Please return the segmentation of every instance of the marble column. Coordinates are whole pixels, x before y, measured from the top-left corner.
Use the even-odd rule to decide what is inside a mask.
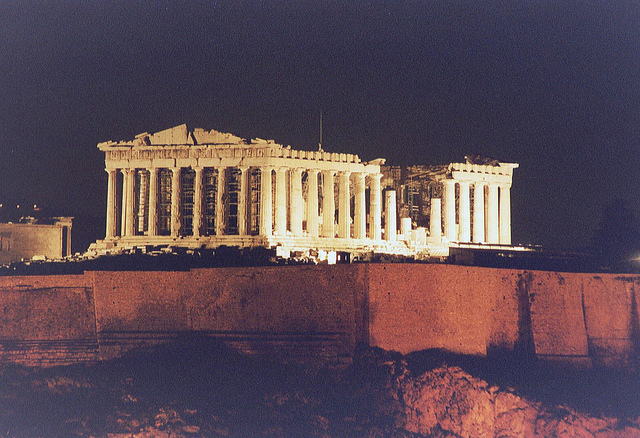
[[[203,168],[199,167],[194,168],[195,173],[194,184],[193,213],[193,237],[197,238],[201,236],[202,220],[203,191]]]
[[[487,222],[486,226],[487,232],[486,239],[489,244],[499,244],[499,216],[498,193],[498,185],[493,183],[488,185],[487,215]]]
[[[339,218],[338,237],[343,238],[350,238],[350,224],[351,220],[350,213],[350,172],[341,172],[339,176],[339,205],[338,214]]]
[[[472,239],[474,243],[485,243],[485,199],[484,194],[486,183],[482,182],[476,182],[474,185],[474,202],[473,225],[473,234]]]
[[[380,182],[382,175],[380,174],[374,174],[370,176],[370,210],[371,214],[370,229],[370,238],[381,241],[382,237],[381,219],[382,213],[382,204],[381,199],[382,195]]]
[[[303,214],[304,204],[302,189],[302,169],[298,168],[295,168],[290,171],[291,177],[290,203],[291,213],[291,231],[293,235],[298,237],[302,236],[303,226]]]
[[[326,170],[322,172],[323,178],[323,231],[322,233],[323,237],[327,237],[331,238],[335,237],[335,203],[334,180],[334,176],[335,172],[330,170]]]
[[[354,215],[354,237],[357,239],[366,239],[366,192],[365,173],[355,173],[355,192]]]
[[[248,235],[248,229],[247,225],[250,208],[248,204],[248,177],[249,175],[247,167],[238,167],[240,174],[240,180],[238,198],[238,214],[237,218],[238,232],[239,235]]]
[[[127,224],[127,202],[129,179],[129,169],[122,169],[122,192],[121,211],[120,236],[126,236]]]
[[[511,223],[510,200],[510,185],[500,185],[499,208],[499,243],[505,245],[511,245]]]
[[[277,235],[284,236],[286,235],[287,227],[287,210],[286,187],[287,168],[278,168],[276,171],[276,206],[275,229]]]
[[[179,236],[181,225],[181,219],[180,215],[181,205],[181,169],[176,167],[172,169],[172,184],[171,207],[171,236],[175,238]]]
[[[307,209],[307,232],[310,237],[318,237],[319,233],[318,220],[318,170],[307,170],[308,184]]]
[[[138,203],[137,214],[137,230],[136,230],[139,235],[143,235],[145,231],[144,226],[145,219],[146,215],[147,202],[148,188],[147,184],[148,180],[147,173],[146,171],[139,171],[139,184],[137,196]]]
[[[126,227],[125,236],[135,236],[135,218],[134,214],[135,196],[135,169],[127,169],[128,177],[127,175],[126,215]]]
[[[431,198],[430,215],[430,241],[438,243],[441,243],[442,239],[442,218],[441,203],[442,203],[440,198]]]
[[[158,234],[157,213],[157,197],[158,175],[159,169],[155,168],[149,168],[149,204],[148,227],[148,236],[155,236]]]
[[[444,190],[444,234],[448,241],[453,241],[457,240],[456,225],[456,217],[455,180],[443,180]]]
[[[106,232],[105,239],[113,239],[116,235],[116,206],[117,202],[116,195],[117,171],[116,168],[107,170],[108,175],[107,200]]]
[[[385,224],[385,240],[390,241],[396,241],[397,237],[397,213],[396,202],[397,204],[396,191],[394,190],[387,190],[385,198],[386,203]]]
[[[215,204],[215,226],[216,230],[215,232],[217,236],[221,236],[225,234],[226,227],[225,220],[225,213],[226,207],[224,203],[226,187],[226,167],[217,167],[217,179],[216,184],[217,190]]]
[[[461,242],[471,242],[471,229],[470,196],[470,182],[463,181],[459,183],[460,190],[459,197],[459,233],[458,240]]]
[[[272,168],[269,167],[261,169],[261,209],[260,216],[261,220],[260,229],[260,235],[267,236],[271,236],[273,233],[273,228],[272,207],[273,203],[272,194]]]

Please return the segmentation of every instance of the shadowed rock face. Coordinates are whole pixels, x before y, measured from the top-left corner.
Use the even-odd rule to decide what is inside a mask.
[[[121,437],[249,437],[260,436],[283,437],[504,437],[559,436],[640,437],[639,402],[626,403],[637,393],[640,377],[627,375],[624,384],[627,392],[616,386],[623,380],[621,376],[600,379],[597,385],[580,387],[583,380],[593,377],[583,371],[519,369],[501,361],[449,355],[429,351],[407,357],[377,349],[360,349],[352,365],[340,367],[285,365],[243,357],[215,343],[186,341],[179,346],[169,346],[88,367],[79,366],[34,370],[14,366],[1,368],[0,389],[0,432],[5,436],[36,437],[100,436]],[[608,403],[606,397],[615,397],[625,408]],[[560,380],[565,384],[554,394],[550,393]],[[592,392],[592,401],[585,402],[584,391]]]
[[[640,436],[640,430],[637,423],[633,426],[625,424],[614,418],[599,418],[582,414],[568,407],[550,406],[528,400],[509,391],[502,390],[497,386],[491,386],[485,381],[472,376],[458,367],[443,366],[413,378],[409,376],[398,382],[398,388],[402,396],[405,415],[404,429],[417,434],[431,436],[441,431],[462,437],[503,437],[596,436],[603,437]]]

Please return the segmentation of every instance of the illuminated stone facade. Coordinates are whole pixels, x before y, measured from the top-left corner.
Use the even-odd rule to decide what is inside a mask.
[[[0,223],[0,265],[23,260],[40,259],[57,259],[71,255],[71,239],[72,217],[58,217],[54,218],[37,220],[32,218],[27,218],[18,223]]]
[[[429,240],[433,242],[466,243],[497,245],[511,245],[511,214],[510,189],[512,184],[513,170],[519,166],[515,163],[504,163],[493,160],[487,163],[479,163],[468,157],[465,163],[451,163],[447,165],[427,166],[381,166],[383,187],[391,187],[399,194],[398,209],[401,218],[410,218],[412,227],[424,227],[429,229]]]
[[[510,244],[510,213],[508,189],[515,164],[480,165],[455,163],[433,181],[443,187],[444,204],[440,205],[439,198],[430,200],[430,217],[440,217],[439,207],[443,212],[442,219],[432,220],[430,228],[418,226],[397,210],[396,182],[383,177],[381,170],[384,158],[363,163],[357,155],[319,151],[300,151],[263,139],[246,140],[230,134],[200,129],[189,130],[185,124],[155,134],[143,133],[128,141],[99,143],[98,148],[104,152],[108,182],[106,238],[95,245],[95,249],[120,251],[131,247],[158,246],[197,248],[214,248],[220,246],[278,248],[281,254],[314,251],[325,254],[330,252],[447,255],[449,246],[455,242],[472,242],[470,227],[474,223],[473,242]],[[483,196],[469,197],[472,185],[475,194],[481,186]],[[480,208],[486,229],[480,230]],[[473,211],[469,199],[474,199]]]

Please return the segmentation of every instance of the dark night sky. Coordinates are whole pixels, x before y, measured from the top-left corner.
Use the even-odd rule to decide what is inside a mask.
[[[384,156],[389,164],[436,164],[462,160],[469,151],[518,163],[512,194],[514,242],[541,244],[568,249],[585,245],[598,225],[603,205],[622,197],[638,216],[640,210],[640,1],[529,2],[485,1],[393,1],[274,1],[48,2],[14,1],[0,2],[0,202],[37,203],[56,207],[68,215],[104,214],[106,193],[104,158],[95,146],[100,141],[130,139],[144,131],[153,132],[183,123],[247,137],[271,138],[307,151],[317,147],[319,110],[324,114],[324,149],[358,154],[365,160]]]

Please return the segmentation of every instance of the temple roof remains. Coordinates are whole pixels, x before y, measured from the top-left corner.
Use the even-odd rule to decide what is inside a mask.
[[[266,140],[258,138],[249,140],[242,138],[230,133],[225,133],[214,130],[207,130],[200,128],[189,129],[185,123],[174,127],[153,133],[146,132],[136,135],[134,140],[114,141],[103,142],[98,144],[98,148],[114,146],[143,146],[188,145],[233,145],[244,146],[252,144],[276,144],[274,140]]]

